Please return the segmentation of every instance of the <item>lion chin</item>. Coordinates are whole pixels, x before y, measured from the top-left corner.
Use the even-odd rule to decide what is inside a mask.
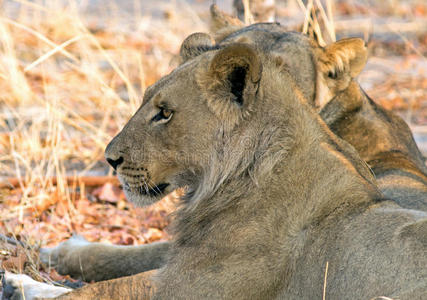
[[[161,183],[154,185],[149,186],[145,183],[135,184],[129,184],[122,176],[118,175],[118,177],[122,185],[126,198],[133,203],[139,206],[144,206],[149,205],[160,200],[168,194],[174,190],[169,183]]]

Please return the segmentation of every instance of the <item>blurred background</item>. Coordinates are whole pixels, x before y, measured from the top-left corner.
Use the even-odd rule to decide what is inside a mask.
[[[388,109],[394,110],[408,122],[423,153],[427,154],[427,3],[423,0],[356,0],[352,1],[322,0],[205,1],[201,0],[97,0],[75,1],[47,0],[43,1],[5,0],[0,3],[0,233],[3,240],[9,239],[8,243],[0,242],[0,257],[2,268],[29,274],[34,278],[45,281],[68,279],[40,265],[37,256],[38,246],[54,246],[77,232],[89,240],[127,245],[140,244],[167,239],[168,214],[174,207],[173,196],[147,208],[136,208],[126,201],[117,181],[104,161],[104,148],[137,109],[145,89],[160,77],[170,72],[178,63],[177,55],[183,38],[196,31],[208,32],[209,6],[215,2],[222,11],[239,16],[247,23],[274,19],[290,30],[304,31],[314,10],[319,31],[325,43],[345,37],[360,37],[368,41],[369,61],[358,81],[373,99]],[[17,240],[25,243],[25,247],[16,247]]]

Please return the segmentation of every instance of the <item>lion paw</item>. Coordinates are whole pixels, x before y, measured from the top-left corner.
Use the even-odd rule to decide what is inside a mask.
[[[90,243],[83,237],[78,235],[74,235],[66,241],[61,243],[57,246],[52,248],[41,248],[39,253],[40,259],[43,263],[50,267],[52,267],[59,273],[63,275],[69,275],[73,276],[76,272],[75,259],[73,259],[73,253],[77,253],[79,248],[86,246]]]

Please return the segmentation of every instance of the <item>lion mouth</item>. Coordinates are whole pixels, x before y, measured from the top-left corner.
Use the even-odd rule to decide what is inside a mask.
[[[149,187],[145,185],[144,186],[132,187],[128,184],[126,184],[126,188],[134,190],[137,189],[140,194],[146,196],[157,197],[164,194],[166,189],[169,185],[168,183],[161,183],[150,187]]]

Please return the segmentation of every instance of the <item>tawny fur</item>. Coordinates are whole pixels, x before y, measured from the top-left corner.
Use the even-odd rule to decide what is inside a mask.
[[[279,74],[286,73],[294,79],[285,82],[294,88],[294,97],[298,98],[300,102],[302,98],[307,97],[303,102],[316,104],[316,84],[319,80],[319,73],[326,78],[331,69],[322,69],[321,64],[313,64],[307,63],[302,70],[293,68],[292,63],[289,59],[289,56],[299,63],[302,54],[312,59],[304,61],[313,62],[321,62],[323,65],[326,60],[332,65],[334,57],[339,57],[339,61],[334,70],[338,70],[343,75],[348,76],[345,82],[349,88],[345,89],[338,89],[331,91],[329,100],[319,104],[323,106],[328,105],[336,108],[325,110],[321,113],[322,115],[335,132],[355,146],[365,160],[370,161],[371,166],[377,175],[384,171],[390,172],[382,160],[376,165],[372,165],[372,161],[369,160],[362,149],[366,143],[373,145],[369,141],[373,139],[369,135],[364,139],[360,140],[356,138],[357,134],[357,130],[346,130],[346,134],[340,134],[339,128],[345,128],[345,124],[341,120],[350,120],[352,122],[353,113],[359,111],[361,106],[366,107],[367,103],[372,106],[377,114],[366,115],[365,119],[374,117],[374,122],[379,126],[388,126],[393,129],[397,123],[399,130],[392,138],[383,132],[379,131],[378,135],[383,134],[384,138],[391,142],[385,152],[393,152],[396,147],[400,149],[407,149],[407,152],[403,152],[403,156],[398,159],[396,163],[392,164],[395,171],[400,168],[399,174],[393,173],[393,176],[386,180],[379,178],[381,190],[390,189],[390,185],[395,188],[401,178],[403,172],[410,173],[412,178],[414,174],[423,180],[422,158],[419,153],[413,140],[409,129],[401,124],[401,120],[393,118],[381,118],[382,114],[378,114],[378,110],[365,97],[363,101],[359,101],[364,95],[362,91],[354,86],[353,78],[362,70],[360,66],[367,59],[363,57],[363,44],[358,45],[358,41],[350,41],[341,45],[348,46],[355,45],[357,49],[345,51],[341,49],[339,55],[334,56],[330,54],[322,59],[324,60],[319,59],[319,55],[326,52],[304,37],[300,37],[296,34],[283,34],[283,31],[274,24],[269,25],[265,24],[251,27],[240,32],[233,32],[230,37],[222,37],[224,46],[236,40],[261,45],[274,45],[274,43],[264,43],[273,37],[276,43],[274,48],[267,49],[260,47],[265,53],[267,51],[273,54],[269,59],[273,67],[279,67]],[[344,144],[340,145],[343,149],[347,149],[345,155],[339,154],[343,151],[334,151],[333,147],[321,144],[323,147],[333,154],[349,169],[354,163],[358,167],[354,170],[364,169],[363,162],[359,161],[357,157],[349,147]],[[399,198],[403,198],[403,206],[414,208],[420,208],[409,202],[408,194],[415,195],[425,202],[425,192],[422,188],[423,182],[413,190],[405,190],[405,194],[390,194],[393,200],[399,203]],[[233,119],[235,121],[223,121],[229,125],[223,126],[229,129],[224,132],[229,132],[230,128],[238,124],[242,117],[237,117],[239,114],[238,110],[234,115],[227,115],[227,111],[229,112],[234,110],[225,108],[228,104],[226,102],[225,107],[218,104],[219,110],[217,115]],[[224,183],[225,176],[221,172],[221,176],[217,178],[218,174],[212,174],[216,179],[216,183],[203,181],[207,186],[214,189]],[[421,221],[412,226],[410,232],[422,232],[425,228],[425,221]],[[185,60],[189,60],[204,53],[201,51],[191,53],[191,49]],[[425,289],[425,283],[421,282],[418,286],[420,296]],[[199,195],[207,196],[212,193],[205,190],[199,191]],[[203,50],[209,51],[213,51],[221,47],[207,47]],[[342,84],[342,77],[338,77],[325,80],[341,80],[338,84]],[[408,287],[407,291],[402,293],[404,300],[406,293],[411,293],[411,287]],[[408,167],[407,161],[411,161],[414,158],[413,166]],[[226,166],[225,169],[231,169],[237,166],[234,163],[230,166]],[[163,80],[157,84],[162,87],[164,83],[170,80]],[[331,134],[328,134],[330,140],[337,141]],[[199,220],[204,220],[207,216],[205,212]],[[199,86],[205,82],[210,82],[205,80],[199,80]],[[347,54],[351,58],[343,59],[342,55]],[[380,149],[369,149],[371,154]],[[224,96],[231,101],[234,99],[229,95]],[[365,255],[369,258],[369,253],[362,253],[361,258]],[[355,55],[359,58],[355,59],[355,63],[351,63]],[[370,177],[367,170],[364,178]],[[250,117],[250,110],[244,112]],[[297,91],[294,86],[298,86],[301,90]],[[210,99],[208,92],[204,97]],[[300,76],[304,76],[305,80],[300,80]],[[332,85],[325,86],[331,90]],[[389,157],[393,161],[393,157],[391,154]],[[393,177],[394,183],[389,179]],[[360,120],[360,115],[355,119]],[[402,157],[407,160],[402,162]],[[294,42],[294,48],[292,48],[292,42]],[[153,94],[152,90],[147,94]],[[390,166],[390,160],[386,163]],[[213,163],[212,159],[207,162]],[[276,41],[285,42],[281,44]],[[268,171],[269,167],[264,166]],[[329,46],[329,50],[334,48]],[[306,80],[311,77],[311,81]],[[304,88],[310,86],[311,83],[311,88]],[[378,145],[384,145],[383,142]],[[255,178],[252,174],[251,177]]]
[[[106,157],[116,160],[121,156],[124,162],[117,169],[119,176],[129,163],[136,164],[131,159],[132,152],[143,149],[146,154],[137,164],[147,170],[154,183],[168,182],[172,189],[183,184],[189,187],[176,217],[174,237],[166,264],[157,274],[155,299],[202,299],[212,298],[249,299],[292,298],[311,299],[321,297],[325,263],[329,263],[327,296],[335,300],[357,295],[362,299],[383,295],[397,297],[403,294],[421,297],[418,287],[425,277],[425,270],[416,267],[425,263],[423,235],[426,229],[426,214],[402,209],[387,201],[383,201],[369,170],[353,148],[337,139],[319,119],[309,106],[301,102],[294,89],[295,84],[283,84],[294,81],[290,71],[277,66],[274,52],[260,52],[248,46],[230,43],[222,49],[209,51],[188,61],[151,88],[145,97],[143,106],[107,148]],[[222,107],[217,111],[209,103],[208,94],[203,94],[207,83],[217,86],[219,94],[228,86],[233,95],[229,101],[234,101],[233,84],[242,87],[243,102],[247,100],[254,104],[250,110],[240,103],[233,103],[248,115],[235,124],[226,121],[235,118],[236,110]],[[166,126],[158,127],[150,121],[159,110],[158,105],[166,105],[175,111],[174,118]],[[245,68],[247,72],[234,82],[224,83],[237,68]],[[168,149],[162,163],[152,159],[156,149]],[[133,199],[143,201],[153,200],[131,189],[127,194]],[[262,72],[258,83],[248,74],[257,73],[257,59],[262,63]],[[174,159],[179,154],[192,153],[183,161]],[[202,71],[211,81],[197,81]],[[224,73],[217,77],[218,70]],[[190,119],[187,111],[192,111]]]
[[[382,108],[366,95],[355,80],[366,64],[367,56],[367,51],[363,41],[356,38],[344,39],[323,48],[314,40],[302,42],[306,39],[300,35],[298,43],[293,43],[293,48],[289,48],[288,33],[284,33],[277,24],[256,24],[231,33],[228,37],[223,38],[222,43],[242,41],[255,45],[260,48],[274,51],[285,60],[290,57],[295,62],[309,62],[289,69],[293,76],[302,78],[305,80],[296,80],[298,87],[303,91],[306,98],[319,112],[333,132],[354,146],[361,156],[370,166],[377,178],[380,190],[388,197],[404,207],[427,211],[427,169],[425,165],[425,160],[418,148],[407,124],[396,114]],[[314,57],[311,61],[304,59],[300,53],[304,53],[309,57]],[[314,91],[306,86],[316,87]]]

